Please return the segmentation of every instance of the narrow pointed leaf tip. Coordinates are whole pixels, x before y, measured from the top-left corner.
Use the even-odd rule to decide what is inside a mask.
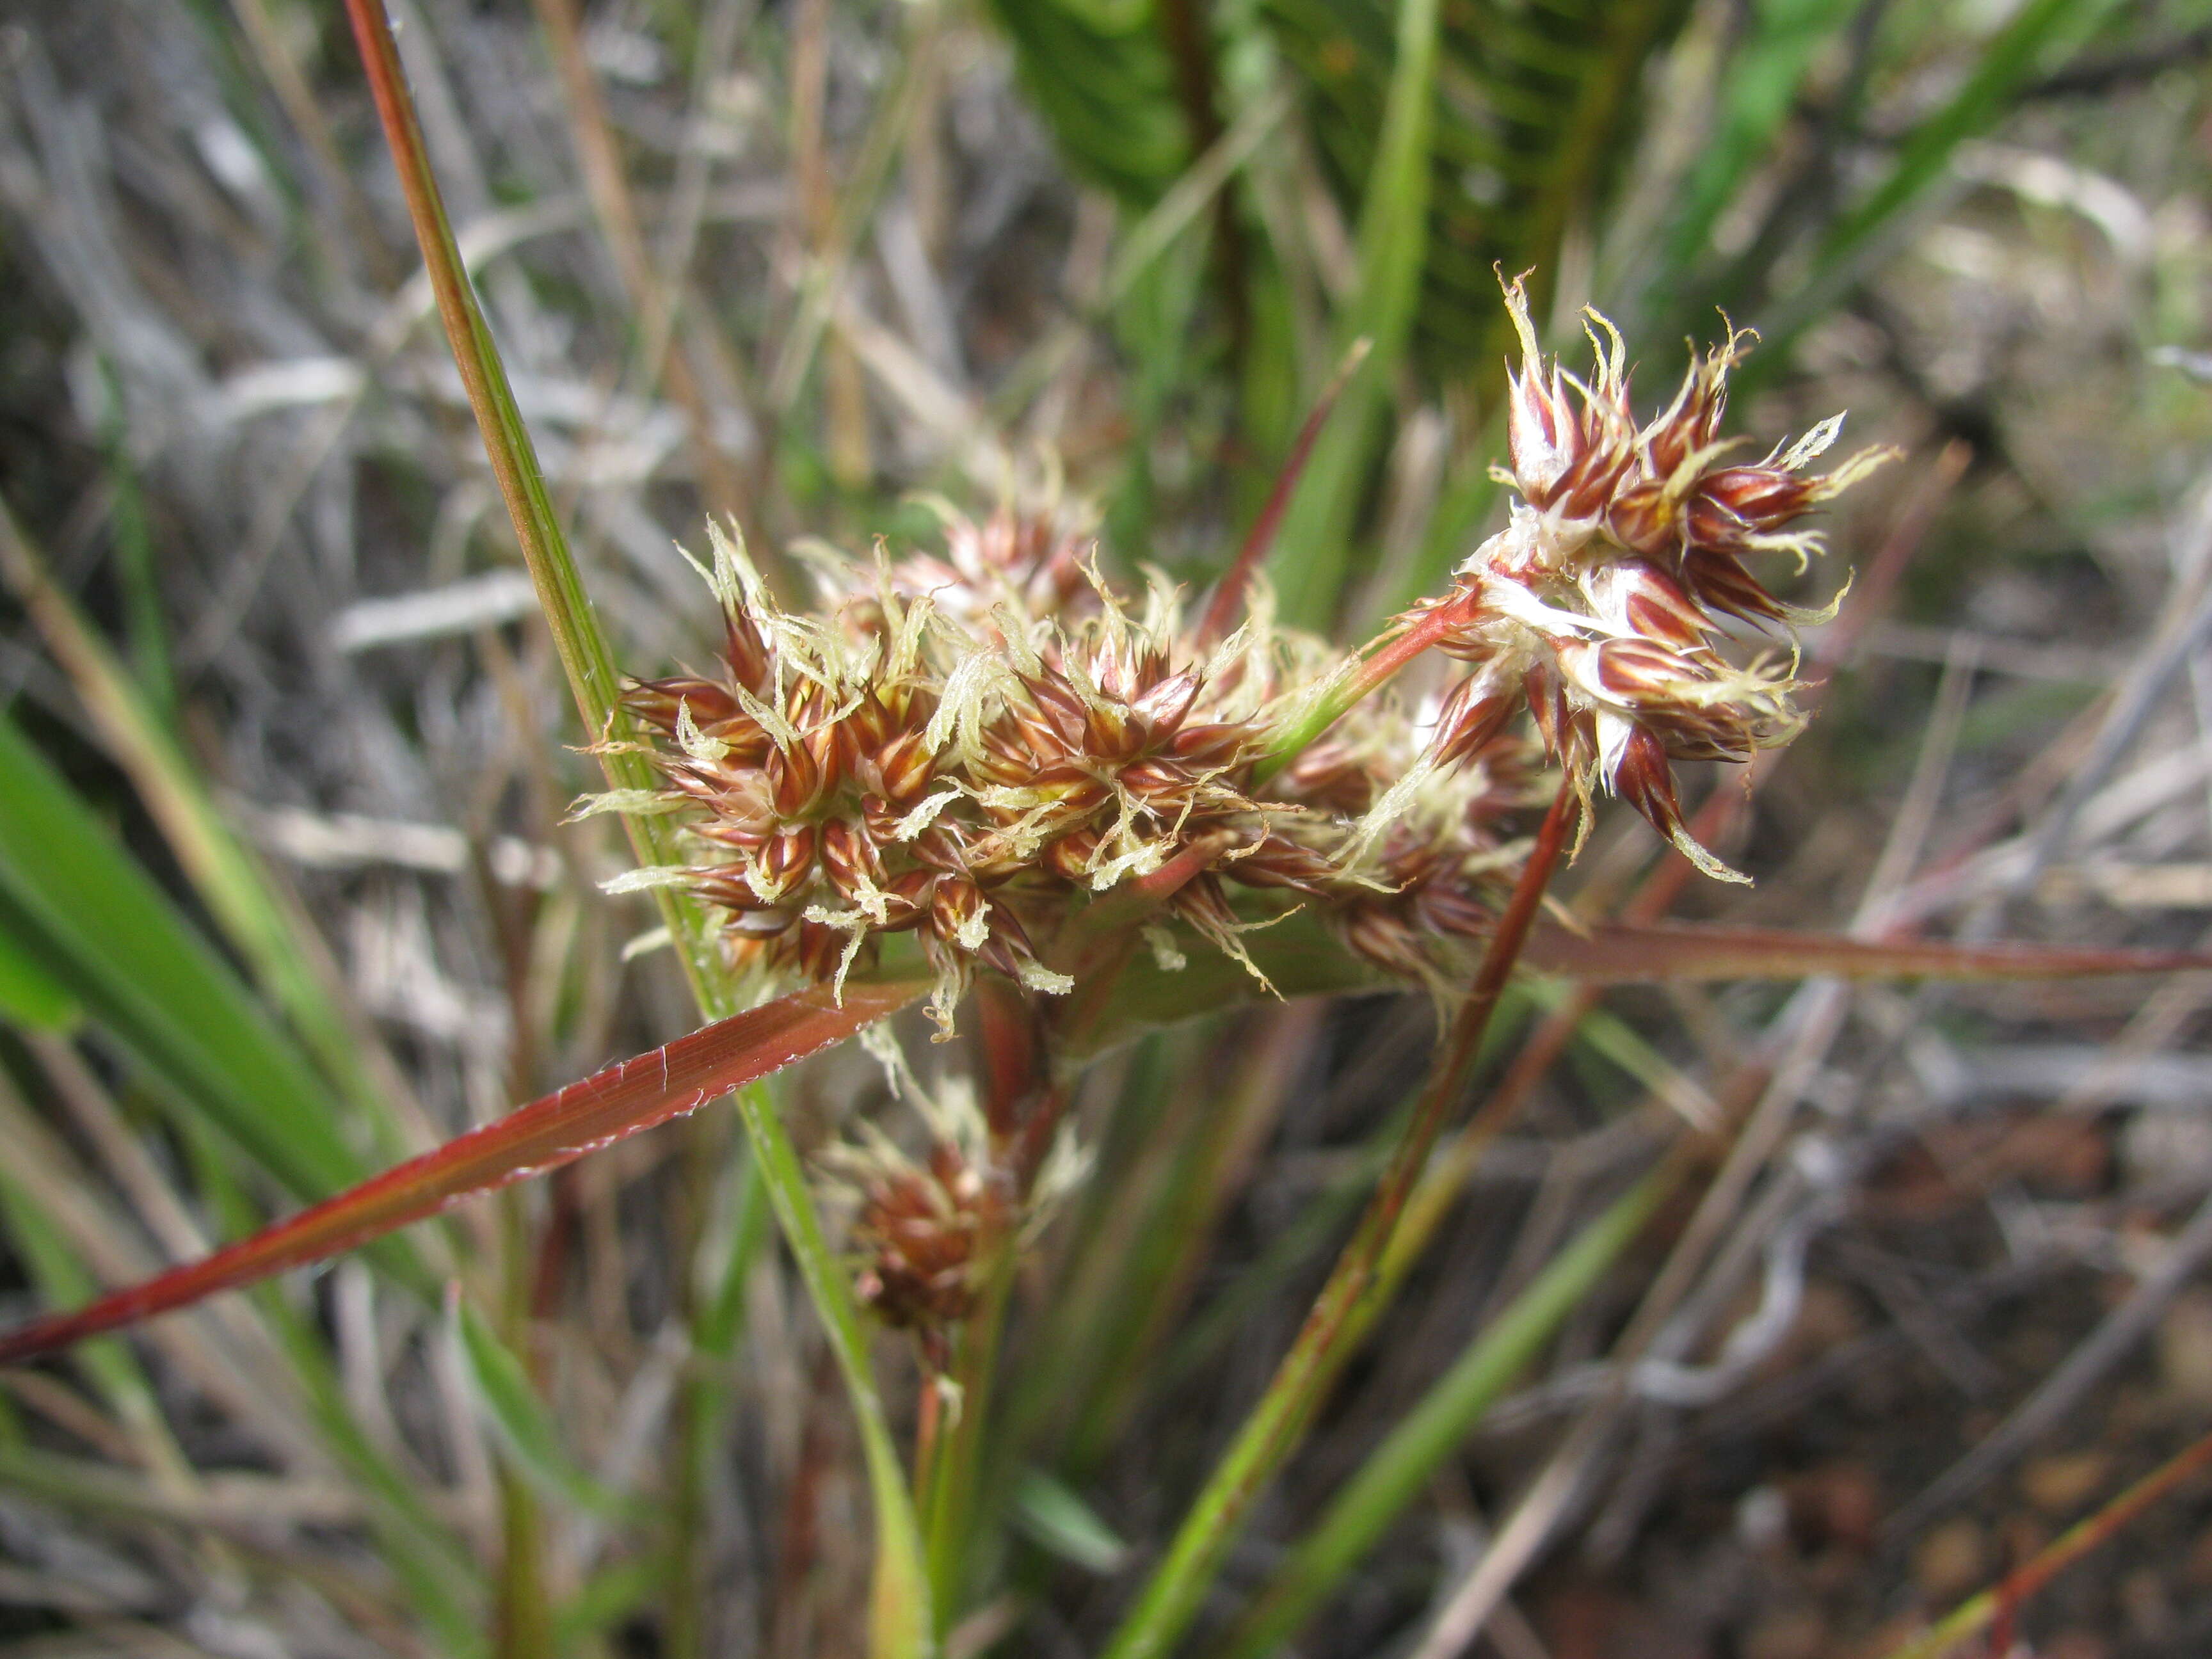
[[[845,1039],[918,998],[926,983],[848,984],[840,1006],[824,988],[812,988],[716,1023],[575,1083],[204,1259],[118,1291],[73,1313],[50,1316],[0,1338],[0,1364],[18,1363],[359,1246],[470,1196],[549,1171],[623,1139],[677,1117]]]

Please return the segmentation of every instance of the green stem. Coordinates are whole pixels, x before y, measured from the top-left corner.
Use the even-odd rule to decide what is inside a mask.
[[[941,1433],[921,1501],[927,1524],[927,1557],[933,1601],[940,1626],[947,1628],[959,1611],[961,1589],[973,1533],[986,1424],[1016,1264],[1016,1251],[1009,1239],[993,1267],[979,1309],[963,1336],[956,1372],[957,1416]]]
[[[951,1417],[937,1437],[921,1501],[927,1527],[927,1562],[937,1618],[945,1629],[957,1617],[970,1545],[975,1532],[978,1491],[1000,1346],[1021,1245],[1018,1222],[1045,1151],[1067,1103],[1066,1090],[1052,1083],[1045,1024],[1029,994],[998,975],[983,976],[973,998],[981,1048],[980,1081],[991,1145],[989,1179],[1001,1184],[1011,1206],[976,1247],[981,1293],[957,1336]],[[1095,963],[1076,970],[1078,980],[1112,976],[1112,967]]]
[[[550,1659],[554,1651],[551,1609],[544,1571],[544,1515],[522,1462],[503,1441],[495,1457],[501,1522],[501,1557],[493,1630],[493,1659]],[[499,1196],[496,1212],[500,1257],[495,1337],[516,1359],[512,1380],[535,1403],[540,1381],[531,1352],[532,1228],[519,1193],[511,1189]]]
[[[1165,1557],[1106,1651],[1106,1659],[1151,1659],[1167,1651],[1186,1630],[1260,1492],[1303,1439],[1307,1426],[1350,1352],[1398,1221],[1451,1109],[1466,1089],[1486,1029],[1532,925],[1576,816],[1573,783],[1563,781],[1498,927],[1382,1182],[1275,1376],[1191,1508]]]
[[[764,1089],[755,1085],[738,1092],[738,1104],[768,1195],[830,1342],[856,1417],[877,1513],[878,1552],[870,1620],[872,1659],[902,1659],[934,1653],[935,1644],[920,1528],[872,1371],[864,1329],[848,1284],[846,1273],[828,1246],[799,1158]]]
[[[1430,611],[1371,643],[1339,677],[1329,682],[1273,739],[1255,766],[1253,787],[1266,784],[1353,707],[1388,683],[1424,652],[1441,641],[1449,629],[1449,618],[1443,611]]]
[[[381,0],[345,0],[456,362],[587,734],[600,740],[600,762],[613,788],[650,790],[658,784],[620,698],[620,680],[563,533],[492,337],[460,259]],[[798,1158],[763,1090],[740,1091],[740,1110],[781,1228],[836,1352],[860,1425],[875,1511],[878,1544],[871,1648],[875,1659],[928,1654],[934,1647],[917,1522],[871,1371],[866,1341],[842,1268],[830,1251]],[[710,1018],[736,1012],[735,988],[722,964],[712,922],[699,902],[665,887],[655,892],[699,1006]],[[677,826],[667,818],[625,814],[625,823],[641,864],[678,862]]]
[[[744,1322],[748,1275],[768,1230],[768,1206],[758,1162],[740,1148],[731,1178],[735,1187],[726,1251],[712,1278],[700,1285],[691,1326],[692,1367],[679,1395],[675,1476],[670,1523],[665,1648],[673,1659],[700,1659],[708,1651],[704,1600],[707,1587],[702,1545],[708,1498],[714,1460],[722,1449],[734,1401],[730,1360]]]
[[[1279,566],[1279,601],[1285,618],[1307,627],[1324,626],[1336,611],[1351,555],[1357,510],[1366,487],[1396,378],[1404,364],[1417,311],[1428,243],[1442,5],[1439,0],[1397,0],[1395,59],[1377,145],[1364,190],[1358,234],[1358,284],[1338,319],[1340,347],[1367,337],[1376,347],[1345,390],[1340,413],[1314,449],[1284,526]]]
[[[659,781],[636,744],[638,733],[621,701],[621,680],[562,526],[495,343],[466,273],[444,204],[381,0],[345,0],[369,84],[391,148],[443,325],[493,471],[587,735],[602,742],[599,757],[611,788],[649,791]],[[702,1012],[716,1018],[738,1012],[707,914],[695,900],[665,887],[655,893]],[[640,864],[679,863],[676,826],[666,817],[624,814],[625,826]]]
[[[1690,1165],[1675,1158],[1651,1172],[1610,1206],[1493,1322],[1483,1329],[1337,1494],[1320,1523],[1285,1557],[1261,1599],[1239,1623],[1225,1648],[1226,1659],[1261,1659],[1292,1637],[1327,1600],[1411,1502],[1616,1260]]]
[[[498,1598],[493,1626],[493,1659],[550,1659],[555,1651],[551,1610],[543,1572],[543,1516],[526,1477],[502,1459],[496,1472],[501,1516],[502,1545]]]

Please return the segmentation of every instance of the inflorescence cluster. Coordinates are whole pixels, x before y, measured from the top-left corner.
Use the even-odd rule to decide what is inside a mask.
[[[1738,330],[1692,363],[1672,403],[1640,428],[1632,411],[1624,343],[1604,316],[1585,313],[1595,365],[1588,384],[1540,356],[1521,283],[1508,284],[1505,298],[1522,348],[1522,370],[1510,378],[1510,471],[1494,473],[1518,493],[1508,524],[1462,564],[1452,592],[1419,609],[1442,649],[1472,665],[1443,708],[1435,751],[1443,759],[1480,750],[1525,702],[1548,750],[1587,797],[1593,782],[1628,801],[1710,876],[1742,880],[1686,834],[1670,764],[1673,760],[1745,761],[1796,734],[1795,627],[1833,613],[1804,611],[1778,600],[1743,562],[1750,554],[1786,554],[1800,570],[1822,544],[1817,532],[1791,526],[1807,513],[1893,457],[1889,448],[1867,449],[1826,476],[1805,472],[1840,434],[1840,413],[1755,462],[1731,459],[1744,441],[1720,437],[1729,376],[1753,337]],[[1730,620],[1784,634],[1791,645],[1788,671],[1768,652],[1739,666],[1719,648]]]
[[[1723,649],[1731,622],[1782,635],[1806,618],[1763,587],[1745,559],[1776,552],[1803,562],[1820,540],[1796,521],[1887,457],[1869,451],[1824,477],[1804,471],[1834,441],[1840,416],[1754,462],[1719,435],[1728,379],[1749,337],[1737,331],[1693,363],[1674,401],[1648,425],[1635,422],[1620,336],[1589,313],[1595,369],[1587,383],[1539,354],[1519,283],[1505,291],[1524,354],[1510,385],[1511,520],[1463,564],[1450,591],[1403,616],[1368,654],[1350,656],[1273,621],[1258,584],[1244,624],[1224,640],[1187,621],[1177,594],[1158,572],[1133,595],[1102,577],[1075,523],[1055,508],[972,522],[946,508],[946,550],[822,568],[822,603],[808,615],[783,609],[738,545],[715,530],[711,583],[725,613],[718,670],[634,684],[627,696],[665,788],[592,805],[684,813],[697,860],[623,879],[681,884],[724,913],[726,946],[740,964],[838,985],[891,934],[914,934],[938,980],[932,1011],[943,1025],[975,972],[989,968],[1048,995],[1073,988],[1054,944],[1086,905],[1132,883],[1156,882],[1167,915],[1250,966],[1238,936],[1297,903],[1318,905],[1347,948],[1395,975],[1433,980],[1447,941],[1482,933],[1519,856],[1508,829],[1548,762],[1586,798],[1597,787],[1626,799],[1711,874],[1733,875],[1686,834],[1670,765],[1676,759],[1743,760],[1795,733],[1796,683],[1779,651],[1735,661]],[[1435,704],[1348,693],[1375,651],[1415,638],[1468,666]],[[1164,963],[1179,954],[1172,933],[1148,930]]]

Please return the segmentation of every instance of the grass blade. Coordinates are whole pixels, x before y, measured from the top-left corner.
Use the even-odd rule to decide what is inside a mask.
[[[1742,981],[1789,981],[1821,975],[1861,981],[1922,979],[1955,982],[2014,981],[2192,971],[2212,966],[2212,957],[2195,952],[2014,943],[1973,945],[1923,939],[1860,940],[1840,935],[1710,924],[1662,923],[1648,925],[1601,924],[1578,935],[1551,923],[1536,927],[1522,957],[1524,967],[1590,985]],[[1182,969],[1166,970],[1142,953],[1131,958],[1083,1036],[1080,1053],[1094,1054],[1151,1029],[1166,1027],[1255,1000],[1253,981],[1237,964],[1193,951]],[[1285,999],[1402,988],[1402,983],[1346,955],[1320,919],[1302,913],[1246,937],[1252,960]]]
[[[31,1030],[61,1032],[71,1029],[80,1018],[80,1010],[67,991],[40,967],[35,957],[4,930],[0,930],[0,1018]]]
[[[1346,575],[1354,519],[1379,434],[1381,419],[1411,337],[1427,249],[1440,0],[1399,0],[1395,60],[1373,167],[1366,184],[1358,226],[1359,284],[1339,325],[1340,353],[1364,337],[1374,345],[1345,386],[1337,412],[1316,443],[1283,526],[1277,561],[1277,583],[1283,617],[1302,626],[1327,628]]]
[[[46,1318],[0,1339],[0,1364],[16,1362],[329,1256],[438,1212],[460,1198],[533,1176],[678,1115],[842,1040],[914,1000],[926,987],[903,982],[848,987],[842,1006],[820,988],[804,991],[713,1024],[572,1085],[204,1259],[108,1295],[77,1312]]]
[[[1806,268],[1813,274],[1778,313],[1761,325],[1766,347],[1739,380],[1739,396],[1785,362],[1796,336],[1829,309],[1858,277],[1900,222],[1943,179],[1960,145],[1996,121],[2014,92],[2048,64],[2055,48],[2084,38],[2111,3],[2104,0],[2029,0],[1976,55],[1972,70],[1948,102],[1914,129],[1899,151],[1893,166],[1870,193],[1832,225]]]
[[[1110,1574],[1120,1570],[1128,1556],[1128,1547],[1076,1492],[1043,1471],[1032,1468],[1023,1474],[1012,1500],[1016,1524],[1031,1541],[1052,1555],[1095,1574]]]
[[[547,1411],[517,1355],[498,1336],[483,1316],[454,1297],[450,1310],[467,1379],[481,1410],[517,1469],[545,1497],[599,1516],[616,1516],[633,1507],[628,1495],[609,1489],[574,1461],[565,1444],[561,1428]]]
[[[1674,1159],[1646,1176],[1597,1217],[1497,1319],[1484,1328],[1340,1491],[1321,1521],[1281,1563],[1263,1596],[1239,1624],[1226,1646],[1226,1659],[1259,1659],[1288,1639],[1320,1608],[1435,1474],[1633,1239],[1688,1165]]]
[[[323,971],[328,956],[307,919],[270,879],[256,854],[230,830],[151,694],[131,675],[51,576],[3,501],[0,501],[0,574],[37,623],[55,656],[70,675],[111,755],[125,769],[210,912],[264,991],[343,1094],[380,1130],[383,1150],[394,1156],[401,1148],[391,1120],[392,1102],[362,1060],[363,1035],[342,1010]]]
[[[173,1486],[185,1482],[187,1466],[162,1413],[155,1389],[135,1352],[118,1339],[89,1343],[75,1358],[84,1372],[95,1383],[118,1421],[157,1479]],[[82,1297],[94,1289],[94,1279],[40,1202],[34,1188],[13,1173],[0,1174],[0,1214],[13,1247],[41,1294],[52,1298]]]
[[[0,717],[0,934],[196,1109],[300,1197],[318,1198],[358,1180],[366,1170],[321,1103],[328,1091],[224,962],[182,920],[167,897],[10,721]]]
[[[1776,134],[1788,118],[1802,86],[1828,40],[1859,10],[1860,0],[1766,0],[1751,8],[1745,37],[1729,56],[1714,88],[1717,101],[1710,136],[1680,191],[1660,258],[1661,271],[1652,284],[1659,298],[1647,303],[1650,309],[1671,315],[1684,277],[1706,255],[1715,223],[1754,168],[1771,158]]]
[[[1197,636],[1201,641],[1215,641],[1229,634],[1251,580],[1266,562],[1299,478],[1340,396],[1371,349],[1371,342],[1363,337],[1354,342],[1342,363],[1316,400],[1237,554],[1210,600]]]

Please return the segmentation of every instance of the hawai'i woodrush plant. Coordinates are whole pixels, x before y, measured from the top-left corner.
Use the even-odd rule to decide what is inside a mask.
[[[167,1255],[56,1269],[0,1182],[39,1306],[85,1305],[0,1336],[14,1363],[319,1261],[459,1200],[557,1171],[543,1202],[472,1211],[241,1317],[266,1319],[349,1478],[370,1495],[327,1524],[338,1552],[379,1528],[395,1589],[324,1588],[396,1650],[499,1656],[616,1650],[634,1613],[672,1659],[714,1651],[702,1610],[727,1565],[708,1516],[788,1506],[749,1571],[775,1577],[776,1605],[830,1608],[771,1637],[781,1655],[1022,1652],[1078,1604],[1087,1651],[1138,1659],[1211,1634],[1243,1659],[1274,1652],[1337,1595],[1510,1383],[1670,1207],[1729,1192],[1776,1067],[1764,1047],[1707,1090],[1594,1006],[1595,986],[1724,980],[2049,978],[2201,963],[2185,954],[1850,939],[1658,921],[1689,871],[1741,883],[1709,763],[1747,763],[1792,741],[1834,659],[1798,633],[1839,615],[1784,601],[1820,548],[1814,514],[1893,453],[1826,461],[1840,416],[1763,453],[1727,432],[1727,398],[1754,337],[1723,321],[1671,396],[1640,415],[1608,320],[1584,312],[1588,370],[1544,351],[1517,264],[1558,268],[1612,172],[1638,67],[1678,30],[1677,11],[1639,7],[1570,82],[1532,50],[1503,84],[1532,130],[1552,104],[1565,116],[1524,147],[1479,257],[1455,243],[1448,282],[1423,271],[1422,226],[1467,223],[1483,169],[1423,126],[1458,22],[1422,0],[1397,8],[1395,58],[1345,62],[1328,20],[1369,8],[1264,9],[1361,118],[1387,102],[1362,198],[1354,154],[1332,155],[1357,272],[1292,269],[1238,171],[1285,122],[1287,99],[1254,96],[1224,125],[1192,98],[1100,283],[1099,314],[1170,283],[1180,228],[1211,223],[1231,354],[1246,370],[1213,510],[1243,513],[1290,457],[1233,559],[1112,515],[1143,495],[1146,432],[1182,417],[1164,389],[1124,443],[1119,497],[1097,506],[990,438],[974,447],[1008,481],[927,499],[872,548],[781,544],[793,520],[874,523],[794,490],[763,514],[778,470],[852,480],[852,453],[775,452],[749,473],[700,416],[715,355],[639,228],[707,210],[705,148],[641,215],[613,145],[568,0],[539,0],[581,130],[591,210],[617,249],[642,334],[634,384],[666,388],[714,508],[696,598],[714,654],[671,665],[635,647],[620,672],[465,268],[378,0],[349,0],[465,389],[581,720],[570,734],[605,775],[567,810],[582,848],[617,819],[635,868],[571,856],[564,897],[631,933],[640,894],[664,926],[633,939],[639,987],[682,970],[704,1024],[363,1181],[434,1137],[287,1136],[240,1112],[240,1139],[307,1208],[257,1231],[198,1143],[208,1224],[147,1208]],[[1414,1376],[1415,1403],[1336,1456],[1312,1528],[1261,1509],[1547,1066],[1571,1039],[1649,1091],[1637,1139],[1524,1261],[1516,1254],[1455,1363]],[[1419,1089],[1356,1106],[1357,1147],[1330,1146],[1250,1280],[1304,1322],[1293,1331],[1250,1319],[1242,1280],[1183,1329],[1212,1229],[1283,1108],[1328,1069],[1310,996],[1413,988],[1340,1015]],[[0,520],[1,568],[199,881],[233,900],[254,890],[221,818],[11,524]],[[816,375],[848,452],[870,437],[855,342],[901,366],[846,305],[847,206],[796,140],[805,275],[787,360],[764,367],[775,419],[794,433]],[[1391,397],[1434,392],[1441,362],[1407,368],[1413,333],[1519,349],[1452,407],[1456,451],[1391,539],[1401,556],[1353,598],[1335,580],[1373,550],[1340,532],[1365,518]],[[1237,1370],[1121,1541],[1080,1490],[1128,1440],[1138,1395]],[[605,1246],[624,1157],[577,1160],[736,1092],[738,1125],[714,1115],[631,1152],[663,1153],[647,1244],[623,1263]],[[441,1367],[453,1462],[409,1487],[422,1437],[374,1402],[381,1345]],[[320,1042],[316,1060],[343,1079],[349,1040],[287,976],[283,927],[210,902],[271,1000]],[[668,1013],[585,1034],[541,1066],[526,1037],[539,1007],[520,992],[501,1102],[669,1030]],[[800,1421],[755,1413],[769,1474],[732,1497],[747,1340],[784,1365]],[[119,1344],[78,1351],[147,1437],[132,1452],[183,1511],[198,1474],[146,1425]],[[866,1611],[813,1553],[866,1483],[874,1579]],[[128,999],[65,978],[136,1060],[198,1057]],[[64,938],[12,875],[22,803],[0,802],[0,936]],[[555,954],[534,893],[495,893],[514,963]],[[1502,1528],[1483,1571],[1507,1584],[1541,1544],[1540,1502]],[[1548,890],[1607,808],[1628,803],[1571,910]],[[1050,374],[1050,351],[1007,373],[989,414],[939,398],[976,434]],[[1472,533],[1497,498],[1458,470],[1495,412],[1503,526]],[[770,1075],[855,1036],[876,1065],[818,1067],[789,1087]],[[1294,441],[1303,357],[1344,366]],[[1692,314],[1688,263],[1644,295],[1644,316]],[[635,1352],[557,1328],[586,1296]],[[1607,922],[1624,851],[1661,863]],[[1485,1045],[1540,1012],[1526,1046],[1493,1072]],[[1363,644],[1317,619],[1399,612]],[[795,51],[793,104],[819,98],[820,62]],[[195,1102],[221,1103],[220,1072],[179,1064]],[[1461,313],[1501,252],[1504,303]],[[574,775],[538,793],[548,842]],[[1234,1548],[1248,1530],[1285,1543],[1279,1565]],[[1616,1351],[1626,1376],[1650,1334],[1640,1315]],[[1739,111],[1732,143],[1756,151],[1768,130]],[[327,1322],[351,1369],[317,1370]]]
[[[1826,476],[1808,473],[1839,422],[1750,463],[1720,433],[1728,375],[1747,343],[1740,332],[1694,363],[1671,404],[1641,425],[1631,411],[1624,346],[1594,313],[1595,374],[1585,382],[1539,354],[1517,282],[1504,295],[1524,350],[1511,390],[1510,523],[1468,556],[1452,586],[1352,653],[1273,620],[1265,580],[1242,561],[1195,621],[1163,576],[1133,597],[1104,577],[1068,503],[1006,506],[979,522],[945,508],[945,551],[812,560],[817,605],[787,609],[730,535],[714,526],[708,586],[722,607],[723,657],[715,672],[630,683],[621,700],[641,736],[601,738],[604,759],[646,758],[661,782],[586,797],[580,812],[618,811],[672,827],[678,856],[607,884],[691,896],[719,918],[710,937],[742,1002],[811,984],[562,1092],[198,1264],[0,1340],[0,1356],[32,1354],[359,1243],[476,1190],[566,1162],[869,1024],[926,988],[942,1041],[972,997],[982,1019],[982,1075],[925,1088],[888,1038],[871,1041],[931,1127],[919,1160],[874,1126],[824,1166],[852,1201],[855,1276],[844,1291],[817,1277],[830,1319],[846,1295],[916,1337],[928,1376],[916,1473],[933,1593],[959,1598],[983,1399],[1015,1265],[1083,1164],[1062,1121],[1076,1064],[1098,1047],[1135,952],[1170,979],[1206,950],[1232,960],[1257,996],[1275,991],[1255,942],[1309,910],[1347,962],[1428,988],[1446,1008],[1474,973],[1437,1071],[1338,1276],[1350,1298],[1278,1380],[1283,1408],[1236,1478],[1244,1494],[1285,1456],[1367,1312],[1360,1306],[1571,834],[1601,792],[1624,798],[1709,873],[1732,878],[1686,830],[1671,769],[1675,760],[1744,760],[1796,732],[1795,678],[1778,665],[1800,612],[1770,594],[1746,559],[1818,550],[1802,515],[1887,457],[1869,451]],[[1117,1651],[1150,1651],[1183,1624],[1243,1506],[1207,1514],[1200,1551],[1170,1558]],[[878,1581],[878,1647],[917,1652],[935,1624],[923,1585],[895,1571]],[[1438,693],[1412,700],[1389,683],[1431,647],[1460,666]],[[1971,971],[2063,971],[2094,965],[2075,956],[1971,963]],[[1778,633],[1747,658],[1730,621]],[[866,1404],[865,1358],[848,1352],[848,1378]],[[885,1561],[924,1546],[889,1529]],[[1855,965],[1882,972],[1896,959],[1874,950]]]

